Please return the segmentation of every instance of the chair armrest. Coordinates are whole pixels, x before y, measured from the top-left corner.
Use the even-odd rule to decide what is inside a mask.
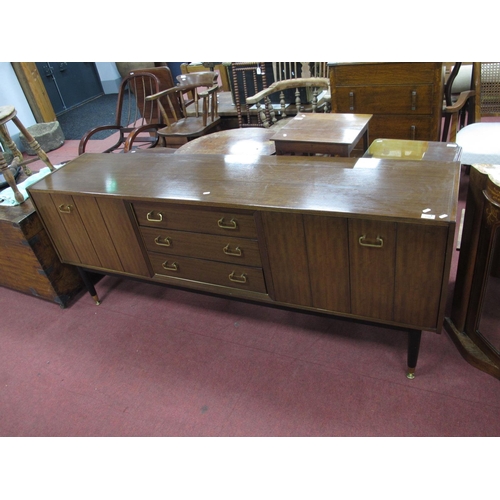
[[[460,93],[459,97],[455,103],[453,105],[444,107],[444,111],[447,113],[453,113],[457,112],[461,109],[463,108],[469,98],[475,96],[475,93],[476,94],[474,90],[467,90],[469,91],[464,91]]]
[[[200,92],[198,94],[199,97],[207,97],[212,94],[217,92],[219,90],[219,86],[216,84],[210,88]]]
[[[284,80],[272,83],[268,88],[261,91],[253,96],[246,99],[246,103],[251,105],[255,104],[267,96],[275,92],[283,90],[301,87],[306,87],[329,88],[330,82],[328,78],[323,78],[314,77],[310,78],[300,78]]]
[[[134,141],[140,133],[150,131],[156,131],[160,129],[165,127],[165,124],[148,124],[134,129],[130,132],[124,144],[124,152],[126,153],[132,151]],[[150,147],[154,147],[157,143],[159,138],[157,134],[155,143],[152,141]]]
[[[109,125],[107,126],[102,126],[96,127],[90,130],[84,134],[80,141],[79,146],[79,156],[85,152],[86,145],[92,136],[99,132],[107,130],[117,130],[117,131],[121,129],[121,127],[116,125]]]
[[[193,90],[197,88],[197,85],[177,85],[179,86],[172,87],[158,93],[150,95],[145,98],[146,101],[150,101],[158,99],[166,95],[168,95],[180,92],[184,93]]]

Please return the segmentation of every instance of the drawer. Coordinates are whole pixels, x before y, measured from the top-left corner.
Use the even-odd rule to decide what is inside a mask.
[[[390,114],[432,114],[433,110],[433,89],[432,85],[408,85],[404,86],[375,86],[345,87],[336,89],[337,97],[336,95],[337,112],[346,113],[366,113],[375,114],[379,113]]]
[[[439,140],[438,131],[438,123],[433,117],[427,116],[409,116],[380,115],[372,117],[369,127],[369,132],[370,142],[376,139],[383,138],[414,140],[435,141]]]
[[[396,85],[418,83],[433,83],[436,78],[436,72],[441,73],[442,71],[440,63],[368,63],[364,64],[354,64],[338,65],[333,68],[335,83],[337,86],[344,85],[364,85],[368,83],[374,85]]]
[[[257,231],[253,213],[249,212],[244,213],[185,207],[176,205],[160,204],[137,202],[133,206],[139,225],[148,227],[165,228],[187,231],[234,236],[248,238],[257,238]]]
[[[141,233],[148,252],[160,252],[169,255],[178,255],[232,263],[257,267],[261,267],[261,262],[258,244],[257,240],[222,236],[165,229],[158,229],[147,227],[141,227]]]
[[[173,256],[157,253],[150,253],[149,256],[155,275],[201,282],[262,293],[266,293],[266,288],[262,269],[257,267],[244,266],[193,258],[182,256]]]

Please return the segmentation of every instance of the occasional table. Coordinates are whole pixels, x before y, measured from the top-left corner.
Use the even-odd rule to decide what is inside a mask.
[[[308,113],[300,113],[292,119],[275,134],[270,138],[275,142],[277,155],[310,155],[321,154],[335,156],[349,157],[352,151],[361,139],[363,140],[363,151],[367,150],[369,143],[369,122],[373,115],[367,114]]]
[[[259,127],[247,127],[220,131],[198,138],[187,143],[176,150],[174,154],[220,154],[243,155],[273,155],[275,152],[275,143],[269,139],[275,134],[275,129],[267,129]]]

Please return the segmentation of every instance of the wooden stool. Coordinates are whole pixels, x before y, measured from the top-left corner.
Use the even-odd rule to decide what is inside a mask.
[[[22,165],[25,173],[29,176],[31,172],[26,166],[22,154],[19,150],[9,134],[6,124],[11,119],[26,139],[29,145],[35,152],[40,159],[48,166],[51,171],[55,170],[47,155],[42,149],[34,137],[28,131],[17,117],[17,113],[14,106],[8,105],[6,106],[0,106],[0,136],[14,156],[14,159],[10,166],[16,167]],[[18,190],[15,179],[4,157],[3,153],[0,152],[0,171],[9,185],[13,190],[15,198],[18,203],[22,203],[24,200],[22,193]]]

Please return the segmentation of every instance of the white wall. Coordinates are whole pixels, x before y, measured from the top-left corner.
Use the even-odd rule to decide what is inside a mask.
[[[15,107],[18,117],[25,127],[35,125],[36,121],[15,73],[10,62],[0,62],[0,106],[11,105]],[[7,122],[7,128],[14,141],[20,146],[19,139],[20,132],[12,122]]]
[[[96,66],[103,88],[104,93],[107,94],[118,93],[122,78],[114,62],[96,62]]]

